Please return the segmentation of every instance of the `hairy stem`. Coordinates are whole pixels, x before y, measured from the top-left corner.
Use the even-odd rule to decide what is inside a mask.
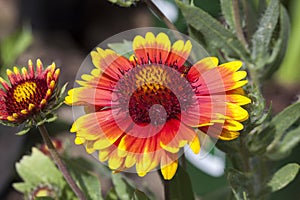
[[[45,125],[41,124],[43,125],[39,125],[38,128],[45,144],[46,144],[48,148],[52,158],[62,173],[67,182],[70,186],[78,198],[78,199],[82,200],[86,200],[85,196],[76,184],[75,182],[68,171],[65,165],[61,159],[52,142],[50,138],[46,128]]]
[[[248,45],[243,32],[241,23],[240,16],[239,4],[238,0],[233,0],[234,17],[234,20],[236,29],[236,33],[238,38],[246,48]]]

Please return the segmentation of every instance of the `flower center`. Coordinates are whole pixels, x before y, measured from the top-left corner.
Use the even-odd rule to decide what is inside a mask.
[[[127,110],[133,121],[137,124],[150,124],[159,125],[164,124],[167,120],[180,118],[181,110],[186,110],[192,103],[193,92],[191,87],[183,75],[176,70],[164,65],[156,65],[151,64],[147,65],[137,66],[128,72],[121,78],[116,86],[116,98],[119,103],[119,105],[123,110]]]
[[[37,86],[35,82],[24,82],[24,83],[17,85],[17,86],[14,90],[13,95],[15,100],[20,103],[21,102],[27,101],[34,96],[34,94],[36,91]]]
[[[7,111],[10,115],[14,113],[19,113],[21,110],[28,109],[29,104],[34,104],[32,105],[38,106],[42,100],[45,96],[47,91],[47,85],[46,80],[42,79],[32,79],[34,80],[29,80],[20,82],[12,86],[12,88],[7,92],[6,105]]]

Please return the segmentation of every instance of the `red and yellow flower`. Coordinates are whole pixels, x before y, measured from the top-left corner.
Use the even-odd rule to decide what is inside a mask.
[[[201,131],[211,136],[225,140],[231,140],[239,137],[239,131],[243,129],[242,122],[248,118],[248,112],[240,106],[250,103],[250,99],[245,96],[242,87],[247,83],[245,71],[239,71],[243,62],[235,61],[218,65],[218,59],[213,57],[205,58],[192,65],[187,61],[193,46],[190,41],[177,40],[173,45],[166,34],[160,32],[157,36],[149,32],[144,37],[136,36],[133,41],[133,55],[128,59],[109,49],[104,50],[99,48],[92,52],[91,56],[94,67],[90,74],[82,74],[82,80],[77,81],[80,86],[70,90],[65,100],[67,104],[75,106],[85,106],[86,114],[78,118],[73,124],[71,131],[76,133],[75,144],[84,144],[88,153],[99,151],[99,160],[103,162],[108,161],[108,165],[112,170],[121,171],[135,166],[138,176],[143,176],[158,166],[160,166],[164,179],[171,179],[175,174],[178,164],[179,149],[188,144],[195,153],[200,152],[200,142],[196,131]]]
[[[13,68],[13,70],[7,69],[7,76],[9,80],[9,83],[0,77],[0,82],[3,88],[0,88],[0,122],[10,125],[18,125],[23,123],[27,121],[37,120],[38,116],[44,120],[49,111],[57,102],[57,94],[59,93],[56,89],[57,81],[59,76],[60,70],[56,69],[55,62],[49,66],[44,70],[43,67],[42,62],[38,59],[36,63],[36,68],[35,70],[31,60],[28,61],[28,68],[24,67],[20,70],[16,67]]]

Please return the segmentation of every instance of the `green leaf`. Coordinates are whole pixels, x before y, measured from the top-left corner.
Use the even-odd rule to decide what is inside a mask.
[[[142,192],[134,188],[135,187],[123,178],[124,177],[120,174],[112,174],[112,181],[115,187],[114,189],[116,193],[120,200],[148,200],[149,198]]]
[[[270,187],[271,191],[274,192],[279,190],[283,188],[288,185],[288,184],[294,180],[299,171],[300,166],[296,163],[292,163],[285,165],[285,166],[278,170],[267,184],[268,187]]]
[[[36,148],[32,148],[32,154],[28,156],[23,156],[20,162],[16,163],[16,168],[17,172],[23,180],[25,182],[21,183],[13,184],[16,190],[25,193],[30,193],[31,190],[42,184],[49,185],[49,184],[59,189],[64,188],[66,184],[62,175],[50,158],[46,156]]]
[[[188,173],[180,166],[179,165],[176,173],[172,180],[166,182],[167,185],[168,183],[170,191],[170,196],[172,200],[184,200],[188,199],[191,200],[195,199],[194,196],[190,179]]]
[[[34,189],[32,188],[34,188],[31,184],[22,182],[23,183],[13,183],[13,188],[18,191],[22,193],[26,193],[24,194],[28,193]]]
[[[227,178],[231,186],[232,192],[233,190],[234,195],[237,200],[244,200],[248,199],[248,195],[250,195],[250,191],[247,191],[247,190],[249,183],[249,179],[246,175],[239,171],[235,169],[229,169],[227,173]]]
[[[132,48],[132,41],[123,40],[123,42],[119,43],[109,43],[107,46],[113,50],[120,55],[124,56],[124,57],[128,58],[132,55],[133,51]]]
[[[132,196],[131,200],[149,200],[149,198],[142,192],[138,190],[135,190],[133,194],[133,198]]]
[[[88,172],[86,168],[80,165],[80,162],[76,162],[76,159],[72,160],[65,160],[65,161],[72,176],[79,187],[85,195],[85,197],[89,200],[101,200],[103,199],[101,193],[101,187],[99,179],[94,175],[89,172]],[[81,159],[78,161],[82,161]]]
[[[266,10],[264,14],[261,18],[257,29],[252,38],[252,59],[257,62],[255,62],[256,64],[259,62],[264,62],[269,56],[270,46],[269,48],[270,43],[273,33],[274,30],[278,21],[280,11],[279,8],[279,0],[271,0],[269,5]],[[264,63],[261,64],[256,66],[258,68],[263,67]]]
[[[106,200],[118,200],[118,197],[115,190],[112,188],[108,193],[105,199]]]
[[[267,60],[262,76],[263,79],[266,79],[272,76],[275,71],[279,68],[286,54],[290,32],[290,20],[286,9],[282,6],[280,6],[280,30],[279,37],[277,38],[273,48],[272,47],[272,52],[268,59]]]
[[[267,154],[276,151],[276,150],[288,128],[290,128],[300,117],[300,102],[297,102],[284,109],[284,110],[275,116],[271,121],[267,129],[264,134],[272,134],[274,135],[274,139],[271,144],[267,147]]]
[[[243,11],[242,9],[241,14],[242,22],[244,19],[245,27],[244,31],[248,39],[251,39],[253,35],[257,28],[257,25],[259,17],[262,16],[262,11],[264,11],[266,6],[264,0],[258,0],[258,2],[254,2],[253,0],[249,1],[242,1]]]
[[[212,48],[217,48],[227,54],[228,56],[239,57],[246,61],[249,60],[247,51],[241,43],[236,37],[235,35],[226,29],[215,19],[207,13],[201,9],[197,7],[183,3],[178,0],[175,1],[182,12],[185,19],[188,24],[203,35],[207,44]]]
[[[131,185],[123,178],[121,174],[112,174],[112,181],[115,187],[115,190],[117,194],[120,199],[121,200],[130,200],[132,197],[135,190],[132,185]]]
[[[226,22],[229,26],[232,31],[235,32],[235,23],[234,16],[233,1],[231,0],[220,0],[220,4],[223,16],[224,16]]]
[[[28,27],[24,27],[22,30],[18,31],[11,35],[7,37],[1,42],[0,47],[0,52],[1,52],[0,56],[1,60],[1,64],[6,67],[13,65],[13,64],[19,55],[23,53],[30,45],[32,42],[32,35],[31,31]]]
[[[298,127],[286,133],[283,138],[278,144],[274,151],[270,152],[267,153],[268,158],[272,159],[273,160],[279,160],[285,158],[290,155],[291,151],[300,143],[300,126],[298,126]]]

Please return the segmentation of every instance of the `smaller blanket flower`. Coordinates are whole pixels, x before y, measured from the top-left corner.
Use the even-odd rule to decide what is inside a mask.
[[[13,66],[13,70],[7,69],[6,73],[9,80],[9,83],[0,76],[0,82],[2,86],[0,89],[0,122],[6,125],[16,126],[25,123],[26,128],[20,133],[26,133],[33,124],[42,123],[53,117],[51,111],[57,107],[60,101],[61,91],[57,89],[57,83],[61,69],[57,69],[55,63],[51,63],[44,71],[42,62],[38,59],[36,63],[36,69],[35,69],[32,61],[28,60],[28,68],[24,67],[20,69]]]

